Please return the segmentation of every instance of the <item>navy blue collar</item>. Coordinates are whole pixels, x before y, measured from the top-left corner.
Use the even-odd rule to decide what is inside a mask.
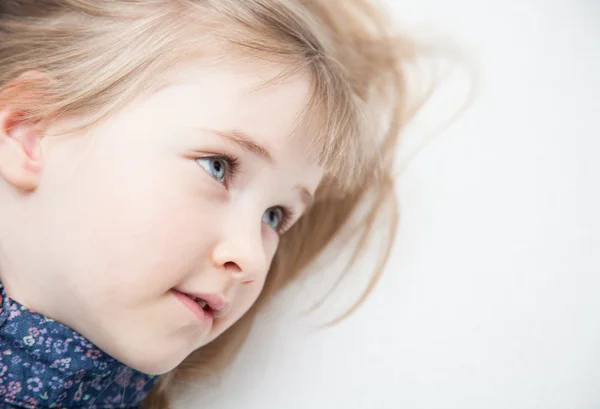
[[[136,408],[148,394],[159,377],[141,373],[116,360],[99,349],[75,331],[22,305],[8,297],[0,282],[0,408],[7,404],[31,409],[42,408],[94,408],[99,409]]]

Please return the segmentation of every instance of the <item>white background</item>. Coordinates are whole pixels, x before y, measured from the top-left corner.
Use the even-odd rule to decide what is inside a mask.
[[[217,384],[199,386],[193,395],[177,404],[182,408],[225,409],[317,408],[488,409],[600,409],[600,120],[600,2],[595,0],[561,1],[392,0],[388,2],[406,28],[426,24],[464,48],[480,66],[481,84],[474,105],[415,158],[399,182],[398,194],[402,202],[402,223],[394,254],[379,285],[363,307],[341,324],[327,330],[311,331],[320,315],[303,316],[299,312],[264,316],[231,371]],[[302,298],[282,298],[281,304],[302,305]],[[416,128],[409,137],[419,138]]]

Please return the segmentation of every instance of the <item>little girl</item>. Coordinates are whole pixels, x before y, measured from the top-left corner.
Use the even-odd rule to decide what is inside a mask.
[[[356,255],[365,245],[381,212],[391,209],[386,224],[392,234],[396,224],[394,202],[392,177],[395,140],[408,118],[405,63],[414,56],[411,42],[393,37],[381,12],[362,0],[3,0],[0,6],[0,384],[0,408],[168,408],[176,386],[227,363],[241,344],[255,315],[275,293],[294,280],[344,228],[357,237]],[[391,235],[384,252],[390,252]],[[350,218],[361,204],[360,214]]]

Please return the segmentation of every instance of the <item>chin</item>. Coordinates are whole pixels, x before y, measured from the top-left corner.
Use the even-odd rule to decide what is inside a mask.
[[[139,348],[134,351],[130,350],[124,351],[113,357],[131,368],[148,375],[162,375],[174,369],[187,357],[179,351],[166,347],[164,348],[157,348],[156,350],[145,348]]]
[[[148,375],[153,375],[157,376],[162,375],[174,369],[180,364],[182,360],[172,361],[174,360],[161,360],[153,358],[148,359],[148,358],[141,360],[132,360],[124,359],[122,362],[128,366],[138,371]]]

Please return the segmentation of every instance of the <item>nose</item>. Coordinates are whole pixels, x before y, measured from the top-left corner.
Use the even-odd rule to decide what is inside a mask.
[[[223,233],[222,239],[217,242],[213,250],[212,258],[215,266],[230,273],[235,280],[241,283],[249,283],[255,281],[265,273],[268,266],[267,256],[265,250],[262,239],[261,224],[259,219],[259,223],[246,223],[246,225],[239,223],[230,223]]]

